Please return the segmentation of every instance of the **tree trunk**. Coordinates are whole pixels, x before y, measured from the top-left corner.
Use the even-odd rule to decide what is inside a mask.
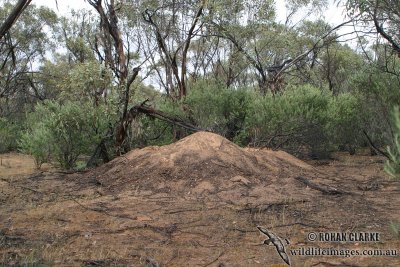
[[[31,2],[31,0],[19,0],[15,7],[14,7],[12,11],[0,27],[0,41],[15,23],[16,21],[22,13]]]
[[[114,0],[110,0],[110,2],[107,6],[108,12],[105,11],[101,0],[88,0],[89,4],[95,8],[100,16],[101,21],[100,25],[104,34],[104,38],[108,43],[110,45],[105,45],[106,65],[108,60],[115,76],[118,78],[119,96],[119,101],[122,105],[122,110],[119,110],[121,116],[115,132],[115,138],[117,154],[121,154],[123,151],[122,147],[124,146],[128,128],[132,120],[129,117],[128,108],[130,97],[130,86],[138,75],[140,68],[133,69],[132,75],[128,80],[128,75],[127,62],[124,49],[124,44],[118,24],[118,19],[114,5]],[[115,56],[112,55],[111,39],[113,44]]]

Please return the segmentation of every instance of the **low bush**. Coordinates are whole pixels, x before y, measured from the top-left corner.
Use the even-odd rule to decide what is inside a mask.
[[[340,149],[341,150],[346,150],[353,154],[355,153],[355,149],[362,144],[364,137],[362,133],[363,127],[363,121],[362,116],[367,116],[367,113],[361,114],[361,107],[360,98],[353,94],[348,93],[344,93],[334,97],[330,98],[327,113],[326,127],[325,131],[334,150]]]
[[[259,97],[254,101],[249,110],[249,114],[246,121],[246,127],[244,136],[248,138],[250,146],[263,146],[275,148],[285,148],[293,152],[306,146],[311,148],[312,153],[319,154],[328,143],[324,128],[327,118],[327,110],[330,96],[316,88],[309,86],[302,86],[304,87],[292,88],[278,95],[274,95],[268,94],[263,97]]]
[[[298,155],[306,153],[310,156],[317,158],[327,158],[332,150],[345,149],[353,153],[356,147],[361,146],[362,126],[365,120],[362,120],[360,98],[353,94],[345,93],[334,96],[329,92],[308,85],[289,88],[280,94],[261,96],[251,89],[229,89],[218,83],[205,80],[192,84],[188,96],[181,102],[176,102],[167,97],[159,97],[155,101],[156,108],[175,117],[188,122],[198,127],[220,134],[241,145],[260,146],[287,150]],[[137,146],[168,144],[190,133],[179,128],[175,128],[168,123],[146,117],[143,117],[134,124],[137,133],[135,140]]]
[[[67,101],[62,104],[52,101],[47,101],[37,105],[34,112],[28,115],[27,126],[27,130],[22,136],[20,143],[20,147],[23,152],[33,155],[38,167],[43,163],[48,161],[53,157],[64,168],[69,169],[73,168],[79,156],[92,153],[94,146],[98,143],[108,126],[108,118],[103,109],[99,108],[95,108],[89,104]]]
[[[195,83],[191,86],[191,89],[184,103],[191,121],[195,123],[201,128],[206,129],[226,137],[231,140],[235,138],[243,129],[249,106],[253,98],[250,90],[244,88],[234,89],[227,88],[217,82],[212,82],[203,80]]]
[[[246,121],[246,127],[245,131],[242,135],[248,138],[250,145],[259,146],[265,146],[273,148],[282,148],[288,150],[292,153],[299,154],[306,152],[312,157],[319,158],[325,158],[329,156],[330,152],[344,147],[353,149],[359,145],[358,139],[361,131],[361,122],[359,109],[359,102],[357,98],[349,94],[340,94],[336,96],[312,86],[307,85],[305,86],[291,88],[278,95],[267,94],[266,96],[257,98],[249,110],[249,115]]]
[[[15,150],[17,148],[18,144],[19,133],[20,133],[22,126],[12,121],[8,120],[4,118],[0,118],[0,153],[3,153]]]

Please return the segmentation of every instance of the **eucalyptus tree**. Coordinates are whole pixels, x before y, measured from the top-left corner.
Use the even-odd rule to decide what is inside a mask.
[[[36,77],[37,77],[36,66],[40,65],[40,61],[48,57],[54,47],[52,36],[55,26],[58,22],[57,16],[54,12],[47,8],[30,5],[11,29],[6,34],[4,38],[0,40],[0,73],[1,77],[0,86],[0,99],[12,99],[13,102],[19,99],[25,103],[30,98],[44,99],[44,94],[37,82]],[[8,1],[0,9],[1,16],[8,14],[13,7]],[[17,105],[12,105],[8,106],[18,110]],[[19,112],[25,112],[20,109]]]
[[[99,16],[99,26],[100,32],[98,36],[96,44],[98,55],[107,68],[111,70],[117,83],[116,83],[118,98],[118,113],[120,118],[115,131],[114,134],[116,145],[117,153],[121,153],[130,147],[125,141],[128,133],[129,127],[133,119],[129,111],[129,104],[131,95],[130,90],[132,84],[138,76],[141,67],[135,67],[130,71],[128,68],[126,51],[125,50],[125,41],[122,34],[120,23],[119,10],[121,2],[112,0],[88,0],[88,3],[95,9]]]
[[[66,53],[68,62],[72,64],[75,63],[83,63],[87,61],[100,60],[95,56],[99,53],[96,49],[96,37],[98,33],[97,18],[91,11],[85,10],[72,10],[68,17],[60,17],[59,36],[59,40],[68,52]]]
[[[18,18],[31,2],[33,0],[19,0],[5,19],[3,23],[0,26],[0,41],[15,23]]]
[[[283,74],[295,67],[295,70],[305,58],[316,48],[315,43],[307,47],[299,42],[300,37],[297,33],[296,25],[300,22],[293,22],[293,18],[295,13],[302,8],[306,7],[310,10],[314,10],[320,8],[324,5],[324,1],[288,1],[289,13],[284,24],[277,22],[276,13],[276,7],[274,1],[263,1],[234,1],[230,8],[225,6],[216,7],[210,14],[209,24],[213,29],[215,35],[230,41],[234,48],[233,52],[240,52],[251,66],[242,72],[247,75],[253,73],[256,79],[261,92],[264,93],[271,91],[275,93],[279,91],[284,83]],[[320,38],[328,37],[323,35]]]
[[[333,95],[337,95],[343,92],[351,91],[351,80],[357,72],[348,70],[358,70],[365,65],[365,61],[362,55],[358,53],[348,45],[340,40],[341,35],[333,30],[333,27],[323,20],[305,21],[298,26],[296,30],[300,37],[298,39],[298,45],[302,45],[313,48],[307,56],[298,64],[296,69],[292,69],[288,74],[292,77],[291,82],[303,84],[309,83],[319,88],[327,88],[331,91]],[[321,35],[326,37],[321,39]]]
[[[380,36],[387,41],[387,42],[397,54],[400,58],[400,3],[396,0],[348,0],[346,1],[338,1],[339,3],[344,2],[348,11],[349,16],[355,19],[357,26],[365,26],[372,25]]]
[[[370,69],[378,74],[393,76],[393,81],[398,81],[390,86],[393,88],[387,88],[383,90],[392,90],[400,85],[400,67],[399,63],[400,53],[400,5],[399,1],[387,0],[345,0],[338,3],[345,3],[349,18],[353,19],[360,41],[360,45],[365,56],[368,60],[370,64]],[[371,77],[365,79],[371,79]]]
[[[398,61],[392,57],[400,58],[400,4],[398,1],[388,0],[345,0],[337,2],[344,3],[347,10],[347,15],[353,19],[356,31],[359,38],[359,45],[371,65],[375,68],[377,72],[385,72],[390,75],[395,75],[400,82],[400,75]]]
[[[147,44],[151,47],[157,47],[152,51],[148,52],[154,64],[160,61],[165,71],[156,68],[159,77],[165,75],[165,80],[162,82],[167,93],[174,98],[179,99],[184,98],[187,94],[187,80],[190,49],[193,41],[198,38],[198,34],[202,31],[204,14],[207,7],[207,1],[173,1],[156,1],[142,11],[143,20],[147,23],[149,28],[145,32],[151,35],[147,39]]]

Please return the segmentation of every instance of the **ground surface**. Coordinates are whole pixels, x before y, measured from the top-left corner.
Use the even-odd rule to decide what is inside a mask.
[[[42,266],[286,266],[273,246],[261,243],[267,238],[255,227],[259,225],[290,241],[289,245],[284,241],[292,266],[400,266],[400,257],[382,256],[295,256],[290,253],[290,249],[332,248],[343,252],[371,250],[400,250],[400,241],[390,229],[390,222],[400,221],[400,184],[386,176],[383,170],[383,161],[380,157],[336,155],[334,160],[323,162],[318,161],[305,163],[286,153],[266,150],[242,149],[215,134],[198,133],[169,146],[135,150],[99,168],[81,173],[71,174],[58,171],[45,166],[43,171],[35,170],[33,160],[28,156],[17,154],[0,154],[0,265],[13,266],[28,264]],[[306,239],[312,232],[379,232],[380,242],[312,242]]]

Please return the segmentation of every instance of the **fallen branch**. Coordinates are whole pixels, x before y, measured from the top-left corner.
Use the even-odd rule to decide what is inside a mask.
[[[2,178],[0,178],[1,181],[8,183],[11,187],[18,188],[26,190],[39,194],[43,194],[44,193],[37,190],[33,189],[29,187],[18,185],[16,185],[12,183],[6,179]]]
[[[130,116],[130,117],[134,118],[140,113],[147,115],[147,116],[162,120],[177,126],[184,128],[188,130],[197,132],[198,131],[207,131],[204,129],[202,129],[187,122],[183,121],[183,120],[172,116],[168,114],[148,106],[146,106],[145,102],[140,105],[135,106],[129,110]]]
[[[86,210],[95,212],[99,213],[112,217],[122,219],[127,219],[136,221],[136,219],[129,216],[126,216],[114,215],[103,209],[99,208],[94,208],[88,207],[80,203],[74,198],[70,199],[81,207]]]
[[[285,224],[279,225],[275,225],[274,228],[287,227],[291,227],[297,225],[305,227],[313,228],[315,229],[321,227],[320,224],[317,223],[313,224],[309,224],[301,222],[296,222],[294,223]]]
[[[372,142],[371,138],[370,138],[365,130],[363,130],[363,132],[371,148],[377,153],[382,155],[388,159],[390,159],[389,155],[380,149]]]
[[[300,176],[299,176],[295,178],[295,179],[304,184],[312,189],[317,190],[325,194],[332,195],[336,195],[349,194],[348,192],[342,191],[336,188],[330,186],[324,185],[319,185],[313,182],[312,182],[304,177]]]
[[[357,265],[341,262],[343,263],[336,264],[338,263],[333,263],[322,261],[316,263],[310,266],[313,266],[311,267],[318,266],[323,266],[340,267],[361,267],[361,265]]]
[[[256,230],[250,230],[235,228],[228,228],[225,230],[233,231],[237,231],[242,233],[246,233],[259,232]]]
[[[218,257],[209,263],[208,263],[205,265],[203,266],[206,267],[212,265],[214,263],[219,260],[219,259],[224,253],[224,251],[222,251],[218,256]]]
[[[188,212],[198,212],[202,210],[200,209],[185,209],[181,210],[169,211],[165,212],[165,214],[174,214]]]
[[[273,203],[265,204],[261,204],[254,207],[247,207],[243,209],[239,210],[239,212],[248,212],[252,214],[264,212],[266,212],[271,209],[279,210],[280,209],[283,207],[288,206],[292,204],[296,204],[308,202],[308,200],[297,200],[295,201],[289,201],[291,202],[286,201]]]
[[[143,102],[129,109],[126,116],[124,117],[122,122],[119,122],[114,133],[115,133],[116,146],[117,146],[119,153],[121,153],[120,149],[123,145],[127,132],[127,130],[131,124],[133,120],[141,114],[154,118],[162,120],[172,124],[195,132],[200,131],[207,131],[197,127],[179,118],[175,117],[171,115],[155,109],[151,107],[146,104],[149,100],[148,99]]]

